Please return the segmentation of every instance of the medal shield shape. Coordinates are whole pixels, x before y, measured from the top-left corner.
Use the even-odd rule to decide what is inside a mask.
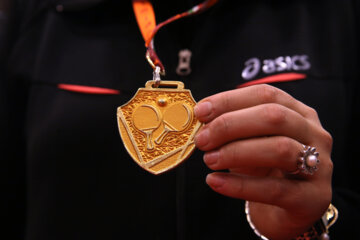
[[[117,109],[117,118],[120,134],[125,147],[130,155],[137,164],[144,169],[154,174],[159,174],[174,168],[187,159],[195,149],[194,136],[201,126],[201,123],[195,118],[193,110],[196,103],[191,94],[190,90],[184,89],[184,83],[176,81],[161,81],[159,87],[154,87],[155,81],[147,81],[145,88],[140,88],[131,100]]]

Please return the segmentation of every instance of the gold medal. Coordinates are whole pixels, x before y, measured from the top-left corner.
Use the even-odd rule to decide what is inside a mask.
[[[178,19],[199,13],[213,6],[219,0],[207,0],[180,14],[176,15],[157,25],[156,26],[155,14],[150,0],[131,0],[138,25],[145,42],[146,50],[146,59],[154,70],[153,75],[153,81],[148,81],[144,88],[140,88],[131,100],[117,109],[117,118],[120,134],[126,149],[135,162],[144,169],[154,174],[159,174],[174,168],[188,158],[195,149],[194,137],[202,124],[195,118],[193,109],[196,104],[191,94],[190,90],[184,89],[184,83],[177,81],[160,81],[160,74],[165,76],[165,69],[157,55],[154,48],[154,36],[160,28]]]
[[[147,81],[145,88],[140,88],[131,100],[117,109],[117,117],[120,134],[126,149],[135,162],[144,169],[154,174],[159,174],[169,170],[177,166],[189,157],[195,148],[194,137],[202,124],[194,117],[193,109],[196,103],[191,94],[190,90],[184,89],[184,83],[177,81]],[[154,88],[154,84],[159,85]]]

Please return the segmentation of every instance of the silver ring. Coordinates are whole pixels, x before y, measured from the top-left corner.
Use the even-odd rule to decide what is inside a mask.
[[[319,154],[320,153],[316,152],[316,148],[314,147],[303,145],[303,149],[300,154],[302,155],[298,158],[297,170],[296,171],[291,173],[292,174],[296,174],[300,172],[306,174],[313,175],[315,171],[319,170],[318,169],[317,165],[321,162],[318,158]]]

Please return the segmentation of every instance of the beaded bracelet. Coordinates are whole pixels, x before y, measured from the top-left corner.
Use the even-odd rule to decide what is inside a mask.
[[[294,240],[329,240],[330,238],[329,233],[329,229],[336,221],[338,217],[338,210],[331,204],[330,204],[327,210],[320,220],[315,223],[309,230],[300,236],[295,238]],[[260,233],[255,227],[251,219],[250,214],[249,202],[247,200],[245,203],[245,211],[247,220],[250,226],[258,237],[263,240],[269,240],[269,239]]]

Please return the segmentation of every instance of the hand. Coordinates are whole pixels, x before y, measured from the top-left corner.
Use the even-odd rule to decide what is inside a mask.
[[[206,179],[207,184],[216,192],[230,197],[244,199],[250,201],[251,219],[260,233],[270,239],[289,239],[300,235],[308,230],[323,215],[330,203],[332,194],[331,181],[333,165],[330,158],[332,145],[332,139],[329,133],[323,129],[315,110],[298,101],[280,89],[266,85],[258,85],[220,93],[203,99],[195,108],[195,114],[200,121],[206,123],[195,137],[196,146],[205,152],[204,161],[211,170],[229,170],[209,174]],[[299,154],[303,148],[303,144],[316,147],[320,161],[317,171],[312,175],[306,175],[302,173],[294,175],[289,173],[296,171]]]

